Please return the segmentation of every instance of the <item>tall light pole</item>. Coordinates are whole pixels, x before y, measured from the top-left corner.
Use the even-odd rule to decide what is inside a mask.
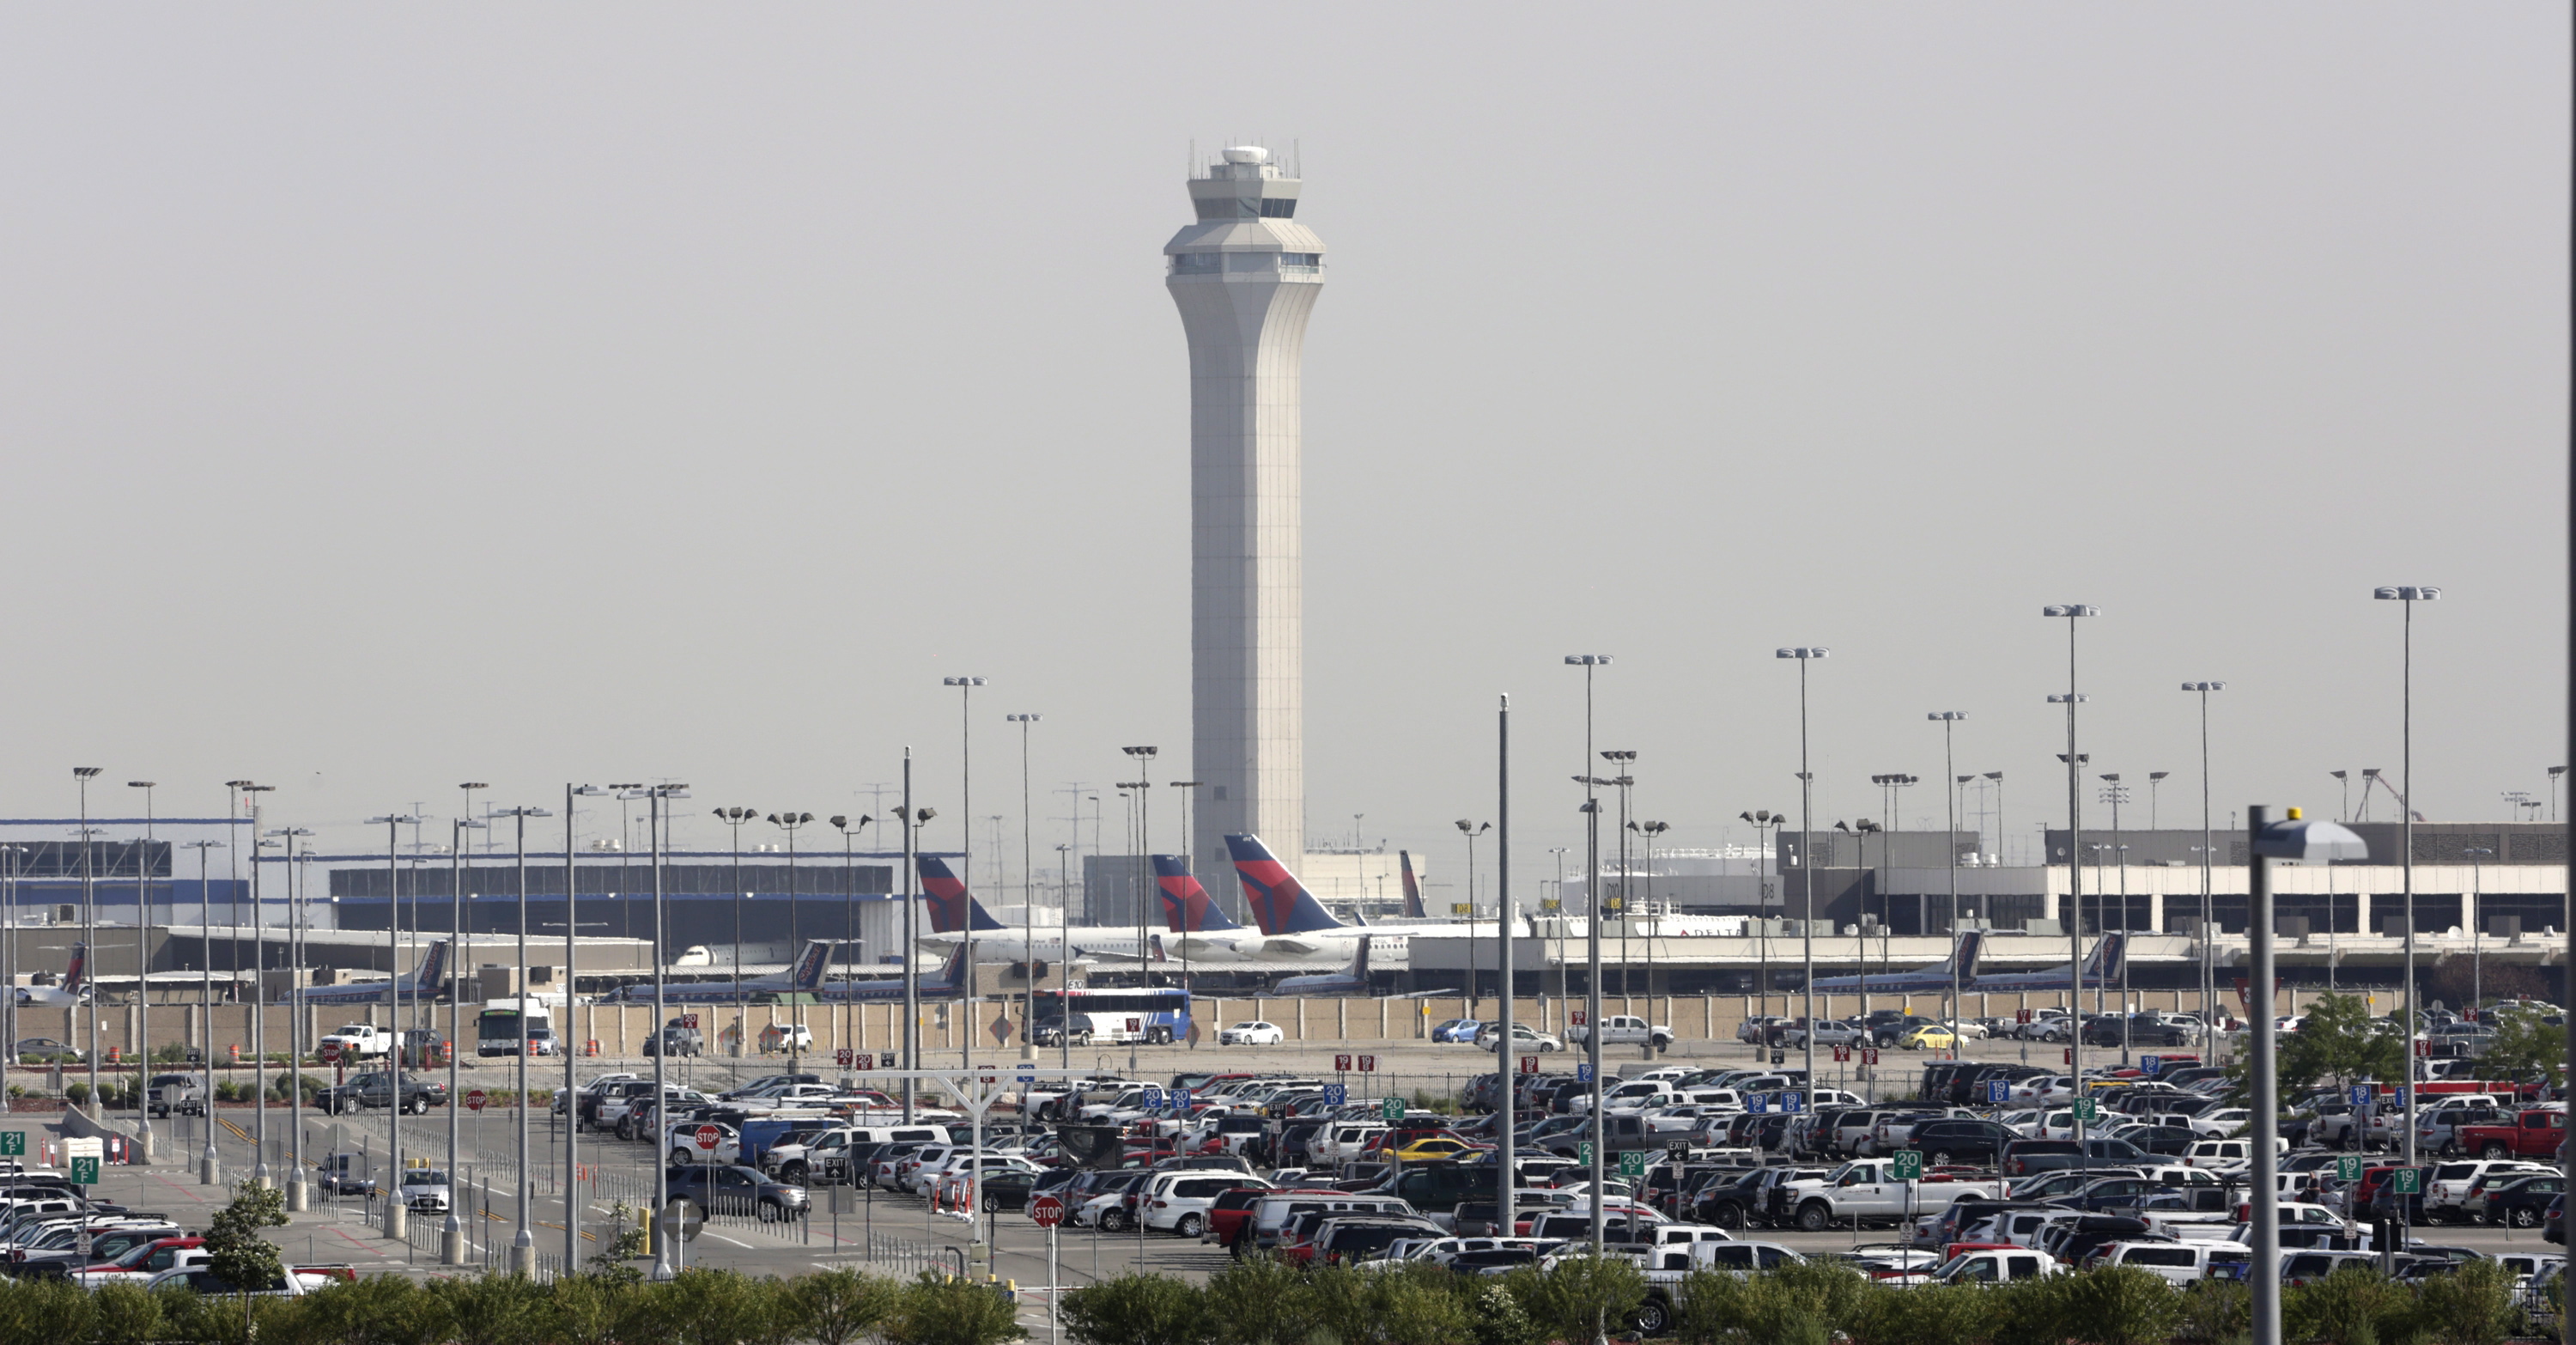
[[[2048,701],[2065,705],[2067,733],[2066,763],[2070,832],[2068,854],[2069,890],[2066,907],[2070,942],[2069,1057],[2070,1071],[2079,1098],[2085,1095],[2081,1001],[2083,927],[2080,888],[2082,849],[2081,822],[2081,769],[2085,759],[2077,747],[2078,706],[2088,698],[2077,691],[2076,634],[2079,619],[2099,616],[2099,608],[2081,603],[2044,606],[2043,616],[2068,620],[2068,690],[2062,694],[2051,694]],[[2084,1139],[2084,1127],[2079,1119],[2077,1131],[2079,1145]]]
[[[1557,961],[1560,975],[1559,992],[1557,999],[1560,1033],[1564,1030],[1563,1017],[1566,1003],[1570,1000],[1569,970],[1564,962],[1564,946],[1565,932],[1562,916],[1562,902],[1566,857],[1570,852],[1570,847],[1550,847],[1549,852],[1557,860],[1557,872],[1553,895],[1541,903],[1542,912],[1556,912],[1558,922]],[[1541,977],[1541,989],[1543,997],[1544,983],[1542,966]]]
[[[213,1081],[211,963],[211,906],[207,851],[225,846],[225,842],[199,840],[186,843],[188,848],[196,850],[200,858],[201,958],[200,1068],[208,1101],[211,1108]],[[209,1112],[205,1145],[199,1156],[199,1176],[201,1185],[220,1185],[220,1157],[214,1141],[213,1123]],[[15,915],[14,904],[9,916],[10,931],[14,940]]]
[[[564,812],[565,937],[564,1024],[556,1035],[564,1058],[565,1138],[564,1174],[565,1224],[564,1274],[576,1273],[580,1266],[580,1229],[581,1201],[579,1195],[577,1052],[572,1045],[572,1017],[577,994],[578,876],[575,861],[576,800],[583,797],[623,796],[626,786],[567,785]],[[449,1105],[452,1112],[456,1098],[451,1088]],[[621,829],[620,846],[622,852],[624,837]],[[449,1175],[453,1191],[454,1172]]]
[[[417,819],[410,814],[389,814],[366,819],[369,825],[386,824],[388,837],[388,965],[393,976],[387,991],[389,1020],[398,1026],[401,1020],[400,997],[403,969],[400,963],[400,931],[399,908],[390,898],[399,891],[400,842],[398,828]],[[402,1108],[398,1104],[387,1108],[389,1126],[384,1233],[388,1240],[407,1240],[407,1206],[402,1194],[403,1155],[400,1124]],[[400,1053],[397,1047],[392,1063],[395,1101],[400,1101]],[[301,1180],[300,1162],[296,1178]]]
[[[1587,1094],[1590,1132],[1594,1138],[1587,1178],[1591,1192],[1606,1191],[1604,1173],[1604,1094],[1600,1024],[1601,996],[1599,803],[1596,791],[1604,782],[1589,772],[1594,753],[1594,681],[1597,668],[1611,664],[1611,656],[1596,654],[1565,655],[1564,664],[1583,668],[1585,695],[1583,773],[1574,779],[1586,788],[1582,808],[1586,832],[1587,977],[1586,1026],[1586,1054],[1591,1076]],[[1590,1241],[1594,1257],[1603,1255],[1605,1229],[1603,1200],[1591,1200]],[[1604,1325],[1596,1321],[1596,1343],[1606,1338]]]
[[[943,677],[942,685],[959,689],[961,697],[961,843],[959,871],[971,889],[974,881],[971,850],[974,818],[971,795],[971,691],[988,683],[986,677]],[[972,932],[970,919],[966,942],[971,949]],[[967,1036],[971,1044],[973,1034],[971,1022]],[[967,1002],[972,1001],[971,976]],[[968,965],[971,971],[972,959],[970,954]]]
[[[146,1164],[159,1160],[159,1143],[150,1121],[148,1087],[152,1066],[149,1044],[149,962],[150,892],[155,813],[152,781],[129,781],[129,787],[142,790],[146,801],[144,839],[138,852],[137,871],[138,916],[136,934],[138,986],[136,1031],[138,1143]]]
[[[254,1133],[256,1156],[252,1180],[263,1189],[276,1188],[267,1160],[268,1143],[265,1032],[265,971],[264,918],[259,844],[263,807],[258,796],[277,788],[243,781],[238,787],[247,798],[252,841],[250,857],[250,895],[253,965],[253,995],[250,1016],[254,1061],[255,1120]]]
[[[1491,828],[1491,822],[1478,824],[1466,819],[1457,819],[1454,824],[1466,837],[1468,863],[1466,912],[1467,918],[1467,942],[1470,955],[1469,977],[1467,986],[1469,1019],[1477,1018],[1479,1003],[1476,960],[1476,945],[1473,927],[1475,916],[1475,841],[1485,831]],[[1511,1077],[1507,1070],[1500,1076],[1507,1087]]]
[[[2131,926],[2126,879],[2126,848],[2121,821],[2121,809],[2131,796],[2130,790],[2123,784],[2119,773],[2105,773],[2100,778],[2106,782],[2099,798],[2112,810],[2112,844],[2119,867],[2120,929],[2125,933]],[[2120,972],[2120,1007],[2122,1031],[2121,1064],[2126,1068],[2130,1059],[2131,1043],[2129,1017],[2129,959],[2122,957]],[[2101,885],[2097,865],[2097,888]]]
[[[1796,660],[1799,678],[1800,767],[1798,774],[1801,784],[1801,844],[1798,858],[1803,878],[1804,908],[1802,918],[1802,974],[1804,979],[1803,1080],[1811,1103],[1816,1080],[1814,1043],[1816,1028],[1813,945],[1814,879],[1812,793],[1812,774],[1809,756],[1808,664],[1831,655],[1828,647],[1781,647],[1775,651],[1775,658]]]
[[[2007,862],[2003,849],[2007,833],[2003,808],[2003,789],[2005,772],[1998,770],[1983,773],[1983,778],[1992,783],[1995,797],[1993,828],[1998,849],[1995,853],[1996,861],[1999,865]]]
[[[2225,681],[2193,681],[2180,683],[2183,691],[2197,695],[2199,704],[2203,807],[2202,877],[2200,911],[2201,934],[2200,965],[2204,1058],[2215,1061],[2219,1034],[2216,1027],[2212,867],[2214,861],[2208,718],[2208,694],[2226,689]]]
[[[1607,904],[1617,911],[1620,919],[1620,953],[1621,989],[1623,1000],[1631,995],[1633,988],[1630,969],[1628,896],[1630,879],[1628,849],[1630,791],[1633,785],[1633,764],[1638,754],[1632,750],[1603,750],[1598,754],[1617,772],[1607,782],[1618,789],[1619,813],[1613,837],[1617,840],[1619,874],[1618,895]]]
[[[1498,910],[1498,992],[1497,1105],[1499,1226],[1515,1227],[1516,1160],[1514,1123],[1516,1079],[1511,1058],[1514,1014],[1514,987],[1513,924],[1515,899],[1511,895],[1510,876],[1509,695],[1499,696],[1497,728]]]
[[[449,1099],[446,1154],[451,1196],[441,1228],[441,1265],[464,1265],[466,1241],[461,1202],[455,1196],[460,1168],[461,1086],[458,1045],[462,1030],[462,975],[452,970],[449,979],[449,1031],[448,1035]],[[450,968],[471,967],[463,873],[467,831],[488,829],[488,823],[462,814],[452,821],[450,850],[451,922]],[[459,786],[468,792],[467,810],[470,814],[470,791],[490,788],[487,783],[473,782]]]
[[[310,1209],[301,1142],[300,1107],[301,1102],[302,1014],[295,1011],[299,1006],[290,991],[288,1119],[287,1123],[290,1148],[285,1208],[290,1212],[304,1212]],[[289,899],[290,972],[302,966],[301,958],[292,954],[296,922],[295,885],[297,878],[296,840],[316,834],[309,828],[289,827],[270,830],[268,834],[282,838]]]
[[[518,913],[517,968],[518,1027],[516,1048],[517,1130],[517,1163],[516,1224],[509,1256],[509,1273],[524,1277],[533,1275],[535,1254],[531,1208],[533,1196],[530,1144],[528,1001],[530,996],[529,924],[525,840],[527,818],[553,816],[550,810],[521,806],[498,810],[495,815],[515,820],[515,859]],[[667,1138],[659,1132],[668,1125],[667,1108],[657,1107],[654,1143],[659,1148]]]
[[[1122,752],[1135,760],[1140,778],[1120,788],[1132,788],[1138,811],[1137,857],[1150,854],[1150,769],[1158,752],[1157,746],[1123,746]],[[1152,985],[1146,925],[1147,899],[1143,877],[1140,873],[1134,886],[1137,910],[1137,950],[1140,988]],[[1138,1067],[1137,1044],[1131,1040],[1130,1074]]]
[[[94,891],[93,855],[95,847],[87,817],[86,794],[90,780],[100,774],[103,767],[77,767],[73,769],[79,794],[78,842],[81,856],[81,905],[84,949],[94,958],[97,948]],[[93,1117],[103,1115],[98,1058],[100,1054],[98,1016],[99,995],[90,987],[76,987],[76,995],[83,991],[89,1006],[87,1052],[89,1093],[88,1108]],[[93,987],[97,979],[94,974],[88,979]]]
[[[2329,770],[2328,775],[2337,780],[2341,791],[2340,822],[2349,822],[2351,817],[2350,800],[2350,776],[2348,770]]]
[[[902,777],[902,804],[897,815],[903,839],[902,906],[904,995],[906,1008],[901,1068],[908,1072],[920,1068],[920,1021],[916,913],[919,897],[918,858],[920,829],[936,816],[935,808],[913,806],[911,748],[905,747]],[[902,1081],[903,1122],[910,1125],[916,1118],[918,1102],[917,1082],[908,1075]],[[964,969],[971,982],[973,971],[971,953]]]
[[[1059,859],[1059,973],[1061,978],[1061,964],[1069,959],[1069,910],[1072,893],[1072,877],[1073,855],[1079,845],[1068,843],[1055,846]],[[1070,1069],[1070,1038],[1069,1023],[1061,1023],[1059,1033],[1060,1067]],[[1078,836],[1078,816],[1074,833]],[[1066,1002],[1060,993],[1060,1006]]]
[[[2569,769],[2566,765],[2547,767],[2547,774],[2550,784],[2551,795],[2550,800],[2550,817],[2552,822],[2559,821],[2559,788],[2561,779]]]
[[[2406,1065],[2404,1162],[2411,1167],[2417,1161],[2415,1040],[2418,1028],[2412,827],[2416,813],[2412,801],[2411,748],[2411,637],[2413,608],[2416,603],[2441,599],[2443,589],[2433,586],[2385,586],[2374,589],[2374,599],[2401,602],[2403,614],[2402,627],[2400,845],[2403,857],[2404,979],[2404,1025],[2402,1035]]]
[[[828,820],[843,837],[845,854],[844,877],[845,931],[841,949],[845,981],[853,979],[855,971],[855,906],[856,886],[853,844],[860,832],[874,820],[870,815],[862,815],[854,819],[844,815],[835,815]],[[860,1008],[854,1000],[849,1006],[847,1019],[854,1023]],[[856,1034],[852,1029],[844,1039],[855,1041]]]
[[[669,1057],[666,1014],[667,924],[665,877],[663,859],[667,799],[689,797],[687,784],[665,783],[651,787],[648,819],[653,875],[654,1010],[651,1039],[654,1043],[654,1124],[657,1131],[668,1123],[667,1061]],[[677,1231],[676,1222],[668,1217],[670,1201],[666,1155],[657,1154],[653,1167],[655,1175],[655,1197],[651,1243],[655,1261],[648,1278],[659,1283],[676,1277],[669,1244]]]
[[[1659,924],[1658,910],[1653,899],[1653,883],[1655,875],[1655,854],[1659,837],[1669,830],[1669,823],[1659,820],[1632,820],[1627,824],[1629,829],[1640,834],[1644,848],[1647,929],[1645,935],[1645,957],[1648,973],[1647,993],[1650,1004],[1655,993],[1654,939],[1657,935]],[[1651,1011],[1647,1018],[1652,1022]]]
[[[766,820],[783,830],[787,839],[790,932],[788,961],[791,974],[801,960],[802,950],[801,926],[797,914],[798,882],[796,874],[796,836],[799,829],[815,820],[811,812],[781,812],[769,814]],[[804,1031],[803,1000],[792,988],[789,995],[791,1010],[791,1031],[789,1037],[790,1074],[801,1072],[802,1035]]]
[[[1767,912],[1770,896],[1769,881],[1765,868],[1767,858],[1775,846],[1777,831],[1787,820],[1785,811],[1763,810],[1741,812],[1738,816],[1755,827],[1757,835],[1757,911],[1763,913],[1757,917],[1767,924]],[[1771,933],[1765,928],[1757,942],[1758,1016],[1767,1016],[1767,997],[1771,986],[1767,959]]]
[[[1019,1058],[1024,1061],[1034,1061],[1034,1045],[1030,1036],[1034,1021],[1034,996],[1038,980],[1034,950],[1034,909],[1033,830],[1031,798],[1030,740],[1031,727],[1043,717],[1034,713],[1006,714],[1006,722],[1018,724],[1021,734],[1023,777],[1023,865],[1022,882],[1023,964],[1028,970],[1028,980],[1024,989]],[[1185,826],[1184,841],[1189,836]]]
[[[1958,1058],[1960,1049],[1957,1024],[1961,990],[1961,970],[1955,954],[1960,923],[1958,883],[1958,859],[1955,841],[1958,819],[1959,785],[1972,777],[1955,775],[1954,740],[1955,725],[1968,717],[1965,711],[1927,711],[1927,721],[1941,723],[1944,733],[1944,776],[1953,780],[1953,786],[1946,791],[1948,807],[1948,835],[1944,838],[1948,861],[1949,903],[1948,920],[1954,955],[1950,960],[1951,976],[1949,1027],[1952,1043],[1952,1058]]]
[[[720,807],[712,813],[731,828],[731,856],[733,872],[733,913],[734,935],[732,961],[733,1005],[736,1020],[732,1029],[734,1041],[733,1053],[738,1057],[742,1049],[746,1020],[742,985],[743,937],[743,905],[746,894],[742,872],[742,851],[739,834],[741,825],[760,816],[756,809],[744,807]]]

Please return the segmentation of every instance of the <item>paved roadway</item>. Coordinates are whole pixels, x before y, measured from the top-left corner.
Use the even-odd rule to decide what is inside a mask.
[[[966,1221],[908,1196],[825,1189],[803,1226],[729,1220],[711,1225],[682,1251],[687,1263],[782,1275],[845,1265],[904,1274],[937,1258],[951,1263],[973,1240]],[[1454,1091],[1484,1063],[1472,1048],[1411,1042],[1267,1048],[1161,1047],[1141,1050],[1134,1077],[1161,1082],[1182,1071],[1292,1071],[1333,1078],[1336,1054],[1375,1055],[1376,1076],[1343,1075],[1356,1091]],[[388,1240],[369,1218],[368,1202],[319,1196],[313,1209],[273,1235],[293,1258],[353,1264],[366,1272],[440,1273],[434,1219],[408,1241]],[[504,1259],[515,1228],[515,1135],[511,1113],[459,1113],[473,1264]],[[1223,1251],[1163,1235],[1107,1234],[1068,1228],[1059,1235],[1058,1281],[1066,1289],[1141,1266],[1198,1280],[1224,1263]],[[105,1169],[104,1197],[169,1215],[184,1226],[199,1227],[229,1192],[199,1184],[193,1157],[203,1144],[201,1120],[181,1118],[188,1131],[174,1142],[161,1122],[165,1154],[175,1149],[186,1161]],[[609,1201],[622,1193],[650,1191],[652,1147],[585,1133],[580,1155],[597,1172],[596,1197],[584,1211],[585,1256],[611,1236]],[[1021,1286],[1027,1324],[1043,1328],[1048,1238],[1021,1212],[985,1219],[993,1249],[992,1272]],[[560,1127],[541,1114],[531,1120],[531,1142],[540,1177],[530,1208],[537,1249],[550,1259],[561,1254],[564,1206],[554,1177],[564,1160]],[[308,1162],[335,1147],[358,1149],[380,1162],[386,1144],[386,1117],[326,1118],[305,1111]],[[674,1061],[673,1075],[710,1093],[786,1067],[783,1058],[727,1060]],[[2446,1226],[2420,1231],[2419,1240],[2495,1252],[2547,1248],[2535,1231]],[[226,1106],[213,1121],[227,1181],[249,1171],[253,1111]],[[1825,1233],[1753,1230],[1742,1235],[1812,1253],[1895,1238],[1888,1228]],[[403,1121],[406,1151],[444,1163],[449,1117],[437,1112]],[[1658,1063],[1754,1064],[1753,1048],[1733,1043],[1689,1044]],[[1982,1041],[1968,1046],[1971,1058],[2049,1063],[2061,1047]],[[1921,1059],[1889,1050],[1881,1086],[1907,1092]],[[1074,1068],[1126,1074],[1125,1050],[1097,1049],[1074,1053]],[[504,1084],[508,1067],[486,1062],[465,1071],[466,1088]],[[580,1078],[610,1071],[651,1072],[650,1060],[581,1062]],[[284,1109],[272,1108],[273,1170],[283,1178]],[[1540,1058],[1547,1072],[1571,1071],[1577,1055],[1551,1053]],[[1643,1052],[1622,1052],[1612,1070],[1642,1068]],[[977,1064],[1009,1065],[1011,1054],[979,1057]],[[548,1062],[544,1077],[560,1081],[559,1062]],[[1044,1052],[1041,1065],[1057,1065],[1060,1053]]]

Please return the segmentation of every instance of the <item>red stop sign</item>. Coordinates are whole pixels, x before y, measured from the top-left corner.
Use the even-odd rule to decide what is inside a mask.
[[[697,1146],[703,1150],[712,1151],[720,1141],[721,1133],[719,1128],[711,1124],[700,1126],[694,1133],[694,1140]]]
[[[1058,1197],[1051,1195],[1041,1195],[1031,1202],[1029,1210],[1032,1219],[1039,1227],[1052,1229],[1058,1226],[1064,1217],[1065,1206]]]
[[[477,1111],[484,1109],[488,1101],[487,1094],[482,1090],[476,1089],[471,1091],[466,1095],[465,1102],[468,1108]]]

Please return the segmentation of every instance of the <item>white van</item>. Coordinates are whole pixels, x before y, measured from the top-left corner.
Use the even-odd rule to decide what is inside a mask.
[[[2091,1264],[2130,1266],[2148,1271],[2176,1285],[2188,1285],[2199,1280],[2215,1278],[2241,1278],[2251,1263],[2252,1249],[2237,1243],[2208,1241],[2204,1242],[2136,1242],[2116,1243],[2106,1248]]]

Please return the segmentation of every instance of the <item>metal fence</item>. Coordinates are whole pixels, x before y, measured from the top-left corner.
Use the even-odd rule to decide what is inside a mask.
[[[911,1241],[883,1232],[870,1231],[866,1236],[867,1258],[874,1266],[903,1277],[910,1277],[925,1271],[954,1271],[960,1268],[960,1255],[938,1245]]]

